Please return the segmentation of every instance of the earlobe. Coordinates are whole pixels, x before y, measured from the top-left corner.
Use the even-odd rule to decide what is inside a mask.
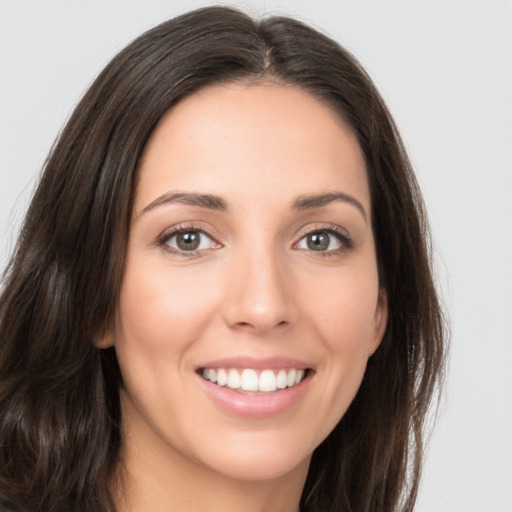
[[[97,348],[102,349],[106,349],[114,346],[114,335],[112,329],[107,329],[101,334],[95,337],[93,341],[93,345]]]
[[[387,295],[385,291],[381,290],[379,294],[375,315],[375,323],[374,338],[372,343],[370,344],[368,356],[371,356],[376,351],[380,344],[384,336],[387,324],[388,314],[388,306]]]

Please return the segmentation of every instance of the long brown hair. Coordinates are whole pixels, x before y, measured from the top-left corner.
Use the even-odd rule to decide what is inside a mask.
[[[315,450],[301,501],[302,512],[371,512],[412,511],[420,478],[425,417],[443,373],[445,333],[443,319],[432,276],[429,232],[421,195],[398,131],[379,93],[354,57],[326,36],[286,16],[255,20],[234,9],[210,6],[167,21],[142,35],[111,61],[85,94],[53,147],[23,225],[15,251],[6,271],[0,303],[0,505],[15,510],[38,512],[105,512],[114,510],[107,483],[115,467],[121,444],[119,391],[121,380],[114,349],[99,350],[93,345],[114,316],[122,278],[129,224],[140,154],[163,114],[181,99],[205,86],[233,81],[250,82],[269,80],[302,88],[330,106],[354,130],[365,156],[370,187],[380,283],[389,303],[389,320],[382,344],[369,361],[363,383],[352,405],[328,438]]]

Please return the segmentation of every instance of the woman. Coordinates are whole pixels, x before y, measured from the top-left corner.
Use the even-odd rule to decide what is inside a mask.
[[[413,510],[420,476],[425,415],[442,373],[444,357],[443,323],[430,269],[428,229],[420,194],[395,125],[371,81],[353,58],[330,39],[289,18],[270,18],[259,22],[229,8],[213,7],[192,12],[157,26],[133,42],[106,67],[82,99],[53,149],[28,212],[14,256],[7,271],[0,307],[0,502],[6,510],[55,511],[229,510],[334,511]]]

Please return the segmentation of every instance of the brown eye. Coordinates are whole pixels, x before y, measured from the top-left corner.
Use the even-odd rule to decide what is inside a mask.
[[[344,248],[349,249],[353,247],[353,244],[349,236],[334,230],[335,229],[318,229],[305,234],[294,246],[294,248],[303,250],[333,254],[337,251]]]
[[[191,229],[189,230],[178,231],[162,238],[161,244],[166,246],[175,253],[192,253],[208,249],[219,248],[219,244],[212,239],[212,238],[202,231]]]
[[[178,248],[184,251],[191,251],[195,250],[199,247],[200,243],[200,233],[192,231],[190,232],[186,232],[180,233],[176,235],[176,244]]]
[[[306,240],[307,245],[308,249],[315,251],[326,251],[329,247],[332,235],[326,232],[319,231],[319,232],[312,233],[307,235]]]

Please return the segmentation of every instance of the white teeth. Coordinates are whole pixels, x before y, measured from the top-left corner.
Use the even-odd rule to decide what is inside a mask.
[[[236,369],[228,369],[220,368],[216,369],[206,368],[201,372],[204,379],[221,386],[226,386],[232,389],[240,389],[244,391],[261,392],[273,392],[279,389],[283,389],[297,385],[304,379],[306,371],[302,369],[293,369],[287,370],[283,369],[277,370],[272,370],[268,369],[261,371],[258,377],[258,372],[252,368],[244,369],[241,373]]]
[[[272,370],[264,370],[261,374],[259,378],[259,391],[270,392],[276,390],[276,376]]]
[[[237,389],[240,388],[241,384],[241,379],[239,374],[236,370],[232,369],[228,372],[227,386],[233,389]]]
[[[224,386],[227,384],[227,380],[228,380],[226,371],[223,369],[218,369],[217,374],[217,384],[220,386]]]
[[[287,386],[287,375],[285,370],[280,370],[278,374],[277,373],[276,384],[277,388],[282,389],[286,388]]]
[[[246,391],[258,391],[259,381],[258,376],[256,371],[252,369],[246,369],[242,371],[241,382],[241,388]]]
[[[296,371],[297,370],[293,369],[289,371],[287,377],[287,386],[291,387],[292,386],[295,384],[296,372]],[[210,370],[210,381],[211,379],[213,383],[214,382],[211,378],[211,374],[212,370]]]

